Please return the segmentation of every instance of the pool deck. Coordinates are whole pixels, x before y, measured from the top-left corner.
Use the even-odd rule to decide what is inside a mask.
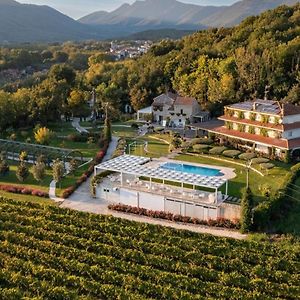
[[[192,166],[201,167],[220,170],[221,173],[225,175],[222,176],[218,176],[218,178],[222,178],[228,180],[235,178],[237,176],[235,172],[235,169],[221,166],[210,165],[206,164],[201,164],[184,161],[176,160],[171,160],[167,158],[161,157],[163,158],[156,159],[150,162],[152,167],[157,166],[157,167],[162,163],[167,163],[165,162],[171,163],[188,165]]]

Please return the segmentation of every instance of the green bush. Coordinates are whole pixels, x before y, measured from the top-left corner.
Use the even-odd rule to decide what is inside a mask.
[[[258,157],[260,158],[255,158],[252,160],[252,164],[257,165],[257,164],[261,164],[268,163],[270,160],[266,158],[264,158]]]
[[[200,144],[211,145],[213,142],[213,140],[209,138],[194,138],[196,139],[192,139],[191,142],[192,145]]]
[[[207,153],[210,147],[209,145],[197,144],[193,146],[193,150],[198,153]]]
[[[227,150],[223,152],[222,155],[228,157],[233,158],[237,158],[241,153],[240,151],[236,150]]]
[[[215,155],[221,155],[226,149],[227,151],[227,148],[223,146],[218,146],[220,147],[215,147],[209,150],[209,153]]]
[[[256,154],[254,153],[243,153],[239,155],[239,159],[247,161],[252,159],[256,158]]]
[[[270,163],[262,163],[261,165],[260,163],[260,168],[263,170],[269,170],[274,168],[276,166],[274,164]]]

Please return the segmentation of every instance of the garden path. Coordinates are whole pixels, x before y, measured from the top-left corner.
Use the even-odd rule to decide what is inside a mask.
[[[77,131],[80,133],[88,133],[88,130],[80,125],[80,119],[78,118],[74,118],[72,122],[72,125],[76,130]]]
[[[89,207],[94,207],[94,205],[98,206],[99,205],[103,208],[99,200],[98,199],[94,199],[91,195],[90,188],[90,182],[92,179],[92,175],[88,180],[81,185],[68,199],[63,201],[61,207],[63,207],[80,210],[83,211],[88,211]],[[113,136],[106,154],[103,159],[103,162],[109,160],[112,156],[117,147],[119,138],[114,136]],[[107,204],[103,202],[103,205],[107,206]]]

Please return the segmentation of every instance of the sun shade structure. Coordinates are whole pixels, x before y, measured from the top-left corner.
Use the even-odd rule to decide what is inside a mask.
[[[97,171],[103,170],[115,172],[132,175],[140,177],[148,177],[151,179],[159,179],[165,181],[177,182],[182,184],[186,184],[199,187],[213,189],[217,191],[226,183],[226,194],[227,196],[228,182],[226,179],[222,178],[207,176],[203,176],[179,171],[169,170],[157,167],[156,168],[147,166],[151,160],[150,158],[134,156],[130,155],[124,155],[102,163],[95,167],[95,176],[97,173]]]

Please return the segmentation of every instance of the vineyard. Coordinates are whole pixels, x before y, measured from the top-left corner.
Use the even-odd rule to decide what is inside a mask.
[[[71,211],[52,206],[44,206],[37,204],[14,201],[0,198],[0,299],[158,299],[300,299],[300,252],[298,243],[288,249],[277,243],[262,243],[246,241],[240,241],[204,235],[146,224],[141,224],[115,218]]]

